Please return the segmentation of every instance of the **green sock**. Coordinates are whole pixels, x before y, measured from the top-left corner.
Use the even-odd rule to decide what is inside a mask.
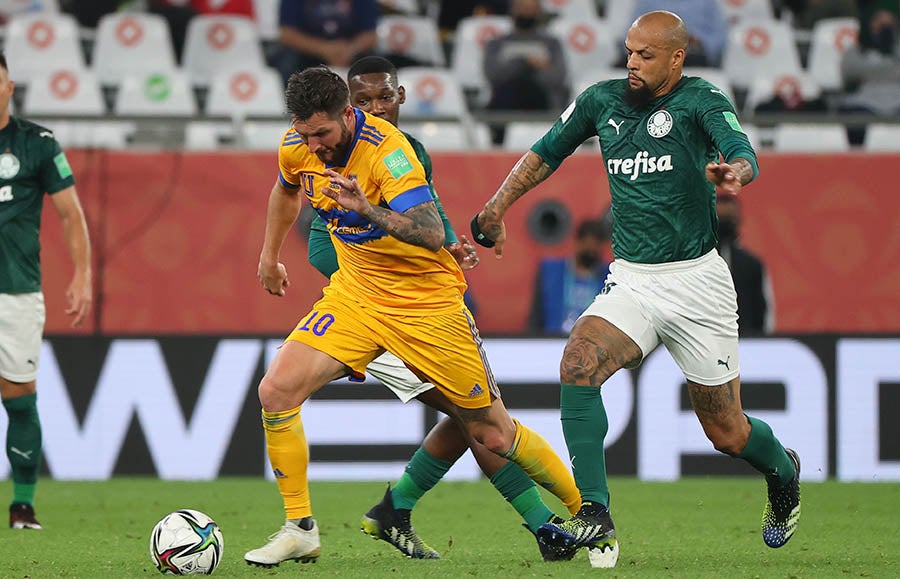
[[[421,445],[407,464],[405,471],[392,490],[392,497],[394,508],[412,510],[419,499],[429,490],[435,486],[451,467],[453,463],[438,459],[429,454]]]
[[[8,425],[6,441],[6,449],[11,468],[14,494],[13,502],[33,504],[37,479],[41,465],[42,433],[36,405],[36,393],[3,400],[8,416]]]
[[[535,484],[518,465],[510,461],[496,472],[490,479],[491,483],[522,517],[530,530],[535,533],[539,526],[549,521],[554,514],[544,503]]]
[[[575,480],[584,501],[599,503],[608,507],[609,503],[609,493],[605,463],[604,439],[608,431],[608,421],[599,387],[562,384],[560,399],[562,427],[567,446]]]
[[[757,470],[766,475],[776,475],[783,484],[789,482],[795,473],[793,464],[783,447],[774,435],[769,425],[761,420],[747,416],[751,429],[747,444],[738,457],[746,461]]]

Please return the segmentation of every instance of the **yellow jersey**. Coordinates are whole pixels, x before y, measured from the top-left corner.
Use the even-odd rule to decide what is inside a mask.
[[[348,178],[355,178],[371,203],[402,213],[412,207],[433,201],[423,168],[407,138],[389,122],[355,108],[356,126],[348,156],[341,165],[327,165],[311,152],[301,138],[292,128],[285,133],[279,149],[280,182],[289,189],[302,189],[311,205],[324,220],[334,242],[339,268],[324,291],[328,295],[335,292],[352,299],[361,307],[371,307],[386,313],[406,315],[422,315],[460,310],[467,283],[458,264],[446,249],[435,252],[399,240],[354,212],[346,209],[320,191],[331,186],[323,171],[329,168]]]

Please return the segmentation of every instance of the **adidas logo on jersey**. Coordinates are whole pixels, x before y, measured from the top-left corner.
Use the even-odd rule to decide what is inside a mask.
[[[273,471],[275,478],[288,478],[281,470],[276,468]]]
[[[636,180],[640,174],[645,174],[672,171],[673,167],[671,155],[663,155],[659,157],[652,156],[652,158],[647,151],[641,151],[636,154],[634,158],[620,159],[610,159],[606,162],[609,175],[630,175],[630,180]]]
[[[472,398],[480,395],[484,393],[484,392],[480,385],[479,384],[475,384],[475,385],[470,391],[468,395],[468,397]]]

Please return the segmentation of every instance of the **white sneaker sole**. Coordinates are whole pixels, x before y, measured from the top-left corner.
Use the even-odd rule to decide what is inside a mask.
[[[614,568],[618,562],[619,552],[618,541],[611,547],[606,547],[605,549],[598,547],[588,548],[588,555],[590,564],[592,568]]]

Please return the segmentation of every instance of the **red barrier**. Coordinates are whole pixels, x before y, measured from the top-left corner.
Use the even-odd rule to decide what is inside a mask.
[[[319,295],[325,279],[306,263],[306,244],[299,235],[290,235],[282,255],[292,284],[285,298],[273,298],[260,289],[255,273],[264,229],[267,196],[276,175],[275,154],[236,152],[206,154],[73,151],[69,153],[91,229],[97,282],[97,315],[79,331],[118,334],[202,333],[207,334],[286,333]],[[744,192],[744,244],[762,256],[771,270],[776,298],[778,332],[900,332],[900,202],[892,189],[900,178],[900,156],[849,155],[833,156],[762,156],[762,177]],[[536,264],[541,256],[569,252],[569,240],[552,247],[541,246],[528,234],[526,222],[530,210],[541,200],[557,199],[570,210],[575,221],[600,214],[609,203],[604,167],[597,154],[580,154],[568,160],[550,179],[517,203],[507,216],[509,243],[500,262],[482,247],[482,264],[468,276],[478,307],[477,318],[483,333],[519,333],[525,328]],[[459,233],[467,233],[470,218],[497,187],[517,159],[517,154],[435,154],[434,172],[441,199]],[[44,285],[48,309],[47,332],[72,332],[63,313],[65,288],[71,269],[56,214],[47,202],[43,236]]]

